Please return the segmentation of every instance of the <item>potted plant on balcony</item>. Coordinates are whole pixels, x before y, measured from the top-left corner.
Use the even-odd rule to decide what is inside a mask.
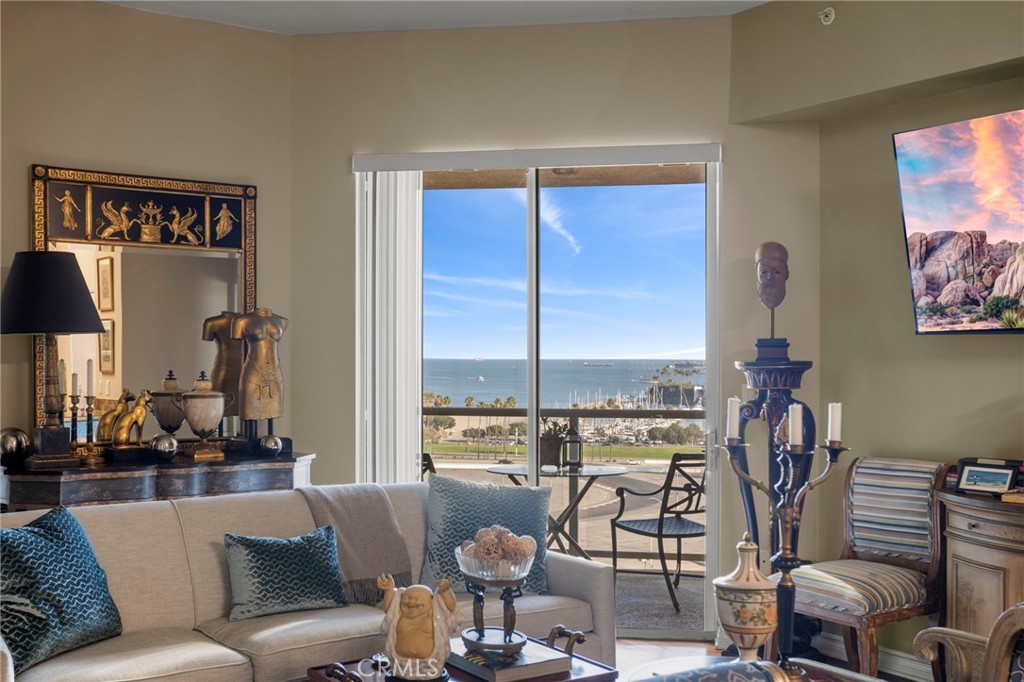
[[[546,417],[541,417],[542,431],[540,438],[540,450],[539,457],[541,466],[553,465],[557,467],[560,463],[560,453],[563,440],[569,426],[568,422],[562,422],[558,420]]]

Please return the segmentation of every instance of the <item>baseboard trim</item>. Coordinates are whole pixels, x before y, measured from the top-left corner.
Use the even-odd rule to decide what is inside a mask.
[[[880,671],[905,678],[914,682],[933,682],[930,664],[919,660],[910,654],[900,651],[879,647],[878,658]],[[842,636],[830,633],[823,633],[816,636],[813,640],[813,644],[823,655],[846,662],[846,652]]]

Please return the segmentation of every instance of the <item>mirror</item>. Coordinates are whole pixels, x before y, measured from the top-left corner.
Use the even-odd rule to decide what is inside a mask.
[[[94,420],[117,401],[124,387],[136,394],[143,388],[158,392],[168,370],[174,370],[182,390],[190,390],[200,371],[210,372],[216,351],[215,342],[201,340],[204,320],[223,311],[241,311],[244,301],[240,254],[220,251],[185,251],[129,246],[103,246],[80,243],[49,242],[48,249],[74,252],[108,333],[101,335],[58,336],[58,358],[65,360],[66,386],[62,391],[70,393],[73,372],[78,375],[79,394],[85,395],[89,359],[93,365],[93,393],[96,397]],[[147,421],[143,436],[147,439],[161,431],[152,415]],[[193,435],[185,422],[178,432],[178,438],[189,438]],[[80,424],[84,424],[85,399],[80,400]]]
[[[255,246],[256,186],[33,165],[32,171],[33,242],[35,250],[59,250],[75,253],[106,330],[102,334],[58,336],[58,357],[65,362],[63,393],[72,394],[72,375],[78,377],[79,440],[83,439],[90,364],[95,421],[115,404],[124,388],[136,395],[144,388],[159,392],[168,370],[174,370],[181,390],[190,391],[201,370],[210,373],[217,350],[214,342],[202,340],[204,321],[225,311],[246,312],[255,308]],[[35,337],[35,421],[42,424],[41,396],[43,380],[42,337]],[[147,419],[143,437],[147,440],[161,431],[155,419]],[[185,423],[177,437],[193,437]],[[237,423],[225,425],[233,434]],[[70,417],[70,399],[65,412]]]

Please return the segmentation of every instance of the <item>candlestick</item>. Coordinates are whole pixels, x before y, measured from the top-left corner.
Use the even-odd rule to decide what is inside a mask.
[[[58,363],[58,392],[61,394],[67,394],[66,373],[66,367],[64,359],[60,359]]]
[[[841,413],[842,403],[828,403],[828,418],[827,441],[837,443],[842,441],[841,432],[841,426],[842,420]]]
[[[732,396],[728,400],[726,438],[739,438],[739,433],[740,409],[741,402],[738,397]]]
[[[802,445],[803,441],[803,405],[799,403],[791,403],[788,408],[789,428],[788,426],[789,442],[792,445]]]
[[[71,417],[71,439],[73,443],[78,441],[77,429],[78,417],[78,406],[80,397],[77,392],[70,395]],[[73,390],[75,390],[77,382],[74,379],[75,375],[73,373]]]
[[[78,374],[73,372],[71,376],[71,395],[76,396],[79,394],[78,387]]]
[[[94,414],[94,405],[95,397],[92,395],[85,396],[86,406],[86,426],[87,424],[86,441],[88,444],[92,444],[94,436],[94,432],[93,428],[94,422],[93,418]]]
[[[94,375],[93,368],[94,366],[93,359],[87,359],[87,370],[86,393],[87,396],[94,396]]]

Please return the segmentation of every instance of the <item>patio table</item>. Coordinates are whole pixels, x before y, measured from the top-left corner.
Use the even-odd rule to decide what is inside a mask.
[[[567,479],[569,487],[569,499],[565,508],[555,517],[549,515],[547,544],[549,548],[556,542],[562,552],[566,552],[566,544],[579,556],[588,559],[593,559],[582,547],[576,539],[577,528],[576,521],[578,509],[586,494],[599,478],[626,474],[631,470],[624,466],[598,465],[585,465],[576,470],[565,468],[550,471],[540,470],[538,474],[542,477]],[[488,473],[507,476],[515,485],[524,485],[527,475],[527,467],[523,465],[498,465],[486,468]],[[579,482],[581,478],[585,479],[584,485],[580,489]]]

